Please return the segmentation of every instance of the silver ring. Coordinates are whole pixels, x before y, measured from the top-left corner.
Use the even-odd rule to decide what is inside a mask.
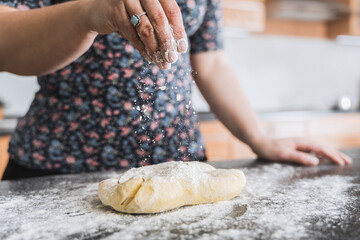
[[[136,27],[140,24],[141,20],[141,16],[145,15],[147,13],[145,12],[142,13],[138,15],[136,15],[136,14],[132,16],[130,20],[133,26]]]

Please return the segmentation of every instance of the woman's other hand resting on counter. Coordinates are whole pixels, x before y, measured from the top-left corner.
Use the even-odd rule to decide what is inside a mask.
[[[331,147],[322,145],[302,138],[293,138],[275,139],[265,138],[256,145],[253,149],[260,158],[272,161],[281,162],[293,162],[305,165],[313,166],[319,164],[319,160],[329,160],[341,166],[352,163],[352,159],[348,156],[337,150]]]

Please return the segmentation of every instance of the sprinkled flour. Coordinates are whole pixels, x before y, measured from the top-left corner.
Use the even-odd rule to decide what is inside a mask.
[[[354,188],[358,189],[360,185],[353,183],[354,177],[331,175],[315,177],[310,174],[307,178],[298,179],[296,174],[304,168],[272,164],[256,168],[243,169],[247,179],[247,186],[241,196],[229,201],[210,204],[187,207],[156,215],[129,215],[118,213],[103,206],[97,196],[97,183],[75,184],[69,181],[60,182],[53,188],[48,188],[34,192],[29,192],[27,197],[14,194],[0,198],[0,239],[109,239],[236,239],[243,238],[272,239],[290,239],[308,238],[315,235],[320,237],[323,232],[331,232],[333,228],[342,229],[344,220],[351,210],[350,206],[357,199],[348,192]],[[110,174],[106,177],[115,176]]]
[[[140,176],[146,179],[157,177],[185,178],[191,181],[203,180],[209,177],[207,173],[215,169],[215,168],[210,165],[200,162],[195,161],[191,162],[171,161],[173,162],[168,162],[155,165],[150,165],[145,167],[139,168],[133,168],[129,170],[119,178],[119,182],[121,183],[125,182],[133,177]]]

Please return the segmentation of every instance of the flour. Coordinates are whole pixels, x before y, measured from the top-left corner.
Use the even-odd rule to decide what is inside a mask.
[[[197,181],[205,180],[210,176],[206,173],[216,169],[210,165],[204,163],[198,162],[190,162],[174,161],[172,162],[168,162],[155,165],[150,165],[145,167],[135,168],[128,170],[119,180],[120,183],[124,183],[131,178],[138,177],[142,177],[143,179],[147,179],[155,177],[160,178],[181,178],[185,180],[192,181]]]
[[[310,238],[315,235],[321,238],[322,231],[331,232],[335,227],[342,230],[345,218],[349,213],[351,204],[357,199],[348,192],[352,189],[359,188],[358,184],[353,183],[354,177],[348,177],[332,175],[299,179],[294,178],[302,168],[273,164],[256,169],[243,169],[248,181],[247,186],[240,196],[230,201],[187,207],[156,215],[128,215],[115,212],[103,206],[96,196],[98,182],[76,185],[69,181],[58,183],[55,187],[34,192],[29,192],[27,197],[14,194],[5,197],[0,195],[0,239],[14,240],[19,239],[86,239],[90,238],[103,239],[233,239],[259,238],[264,239],[289,239]],[[110,174],[106,177],[116,176]]]

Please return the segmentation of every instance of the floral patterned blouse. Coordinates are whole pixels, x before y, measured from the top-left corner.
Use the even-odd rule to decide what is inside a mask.
[[[36,169],[50,170],[64,173],[108,170],[135,167],[169,161],[205,160],[205,151],[198,125],[198,119],[191,102],[191,96],[193,79],[190,63],[190,54],[220,49],[223,47],[220,31],[221,17],[220,0],[177,0],[182,11],[184,23],[191,47],[188,52],[180,56],[177,62],[168,70],[161,70],[154,64],[149,65],[129,41],[114,34],[98,36],[89,50],[71,64],[51,74],[37,77],[40,87],[26,115],[20,119],[10,144],[9,151],[12,160],[21,165]],[[55,0],[0,0],[0,4],[4,4],[23,10],[43,7],[55,4]]]

